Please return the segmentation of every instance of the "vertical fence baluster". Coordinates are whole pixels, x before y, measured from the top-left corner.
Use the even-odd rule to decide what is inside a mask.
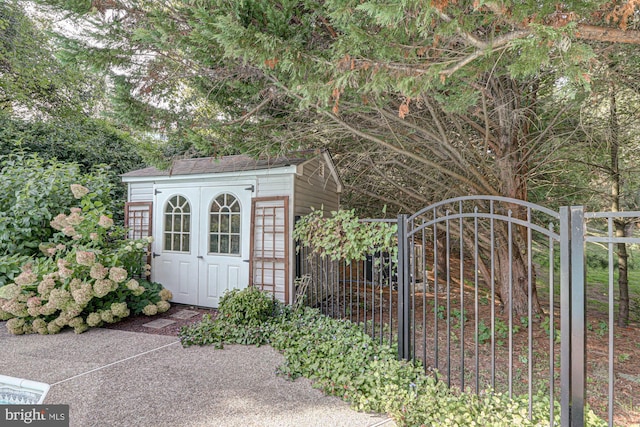
[[[389,322],[389,346],[392,346],[393,341],[394,327],[394,323],[393,321],[394,317],[394,313],[392,312],[393,304],[393,286],[390,286],[389,289]],[[390,255],[390,265],[389,269],[390,277],[392,277],[394,262],[395,264],[395,271],[398,272],[398,266],[397,253],[395,262]],[[397,272],[396,274],[396,290],[399,290],[400,284],[397,277]]]
[[[560,266],[560,300],[561,362],[561,371],[560,375],[561,381],[561,426],[568,427],[571,425],[571,332],[571,276],[570,253],[571,247],[570,243],[571,233],[570,227],[571,223],[568,207],[560,207],[560,257],[561,261]]]
[[[495,260],[495,240],[494,217],[494,203],[492,199],[490,202],[490,271],[491,300],[490,298],[491,306],[491,388],[495,390],[495,354],[496,350],[495,348],[496,344],[495,335]]]
[[[474,300],[475,322],[475,390],[477,395],[479,392],[479,275],[478,277],[479,269],[479,240],[478,236],[479,232],[478,215],[478,209],[477,205],[474,209],[474,288]]]
[[[532,320],[533,310],[532,306],[533,300],[533,271],[532,248],[532,231],[531,227],[527,227],[527,259],[528,281],[528,362],[528,386],[529,400],[528,404],[529,408],[529,419],[532,419],[533,407],[533,335]],[[531,208],[527,208],[527,222],[531,224]]]
[[[423,285],[422,294],[423,307],[422,316],[422,323],[423,331],[422,338],[424,367],[427,368],[427,301],[426,297],[428,285],[428,279],[426,265],[426,229],[424,226],[421,233],[421,272]],[[423,219],[423,226],[425,222]]]
[[[378,268],[374,269],[375,263],[375,254],[372,260],[372,268],[375,272],[372,278],[372,284],[371,307],[371,324],[372,322],[371,331],[372,337],[375,333],[375,329],[376,301],[376,294],[375,290],[376,286],[376,282],[380,281],[382,276]],[[381,257],[378,253],[378,262],[381,262]]]
[[[613,426],[614,378],[614,293],[614,243],[610,240],[608,246],[609,267],[608,300],[609,331],[608,362],[608,372],[609,376],[608,381],[608,422],[609,426]],[[608,237],[610,239],[614,236],[613,217],[608,217]]]
[[[510,261],[508,271],[508,329],[509,333],[508,340],[508,354],[509,352],[508,361],[508,394],[510,398],[512,398],[513,374],[513,266]],[[508,259],[513,260],[513,246],[512,221],[512,211],[508,210],[508,216],[509,220],[507,225],[508,227],[508,236],[507,240],[508,248]]]
[[[450,249],[450,222],[448,218],[450,213],[448,210],[445,215],[447,218],[445,223],[446,225],[446,246],[445,250],[446,254],[446,303],[447,317],[446,322],[447,338],[446,336],[447,344],[447,384],[449,388],[451,385],[451,301],[450,297],[451,283],[451,265],[450,260],[451,256]]]
[[[464,376],[465,364],[464,355],[465,357],[464,346],[465,341],[464,326],[465,320],[464,299],[464,246],[462,208],[462,201],[460,201],[458,213],[460,214],[459,223],[459,258],[460,290],[460,317],[459,321],[460,331],[460,369],[461,375],[460,384],[460,388],[463,392],[465,388],[465,380]]]
[[[571,333],[572,339],[571,344],[572,348],[571,377],[572,384],[571,411],[572,426],[584,426],[585,387],[586,369],[586,340],[585,333],[586,311],[585,288],[584,229],[584,212],[582,207],[571,207],[571,299]]]
[[[437,371],[439,370],[439,324],[438,320],[439,296],[439,281],[438,250],[437,217],[437,212],[435,208],[433,210],[433,259],[434,281],[434,348],[434,364]]]
[[[410,317],[411,315],[411,332],[412,336],[411,340],[412,344],[412,355],[411,360],[415,360],[416,356],[415,351],[417,346],[415,345],[416,341],[416,322],[415,309],[416,305],[415,296],[415,285],[416,281],[415,272],[415,259],[414,255],[415,241],[414,242],[415,236],[413,232],[412,232],[407,246],[409,255],[408,265],[409,271],[409,275],[411,298]],[[410,220],[410,229],[415,231],[415,224],[413,219]]]
[[[363,263],[363,268],[360,267],[360,262],[358,262],[356,267],[357,271],[356,277],[357,275],[356,290],[357,294],[356,295],[356,323],[359,325],[361,321],[360,318],[360,301],[361,287],[363,283],[366,290],[366,271],[361,271],[366,269],[366,264]],[[364,275],[364,279],[361,279],[363,275]]]
[[[408,359],[409,355],[409,345],[408,298],[409,285],[408,276],[408,265],[406,245],[407,245],[407,217],[404,213],[398,216],[398,312],[398,357],[402,359]]]
[[[555,267],[555,254],[554,250],[555,246],[551,235],[548,240],[549,248],[549,319],[549,384],[549,396],[550,406],[549,411],[550,415],[549,420],[549,425],[553,427],[555,415],[554,413],[555,387],[555,332],[555,277],[554,273]],[[553,233],[554,227],[552,223],[549,223],[549,229],[550,233]]]

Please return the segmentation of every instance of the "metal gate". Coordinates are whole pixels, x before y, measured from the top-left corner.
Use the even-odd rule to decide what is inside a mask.
[[[419,360],[450,386],[477,393],[487,388],[513,394],[528,395],[530,417],[535,393],[542,392],[547,395],[549,403],[549,425],[556,425],[556,398],[560,401],[561,426],[584,426],[587,391],[587,363],[586,278],[585,247],[588,242],[606,245],[609,271],[607,319],[607,352],[608,398],[606,411],[609,425],[613,425],[615,371],[614,340],[614,245],[618,243],[640,243],[638,236],[615,237],[614,220],[640,217],[640,212],[616,213],[585,213],[582,207],[563,207],[557,212],[531,203],[500,197],[473,197],[450,199],[431,205],[410,216],[401,215],[398,220],[399,257],[398,262],[398,351],[401,358]],[[416,260],[415,245],[431,249],[424,259]],[[537,274],[543,270],[549,271],[542,278]]]

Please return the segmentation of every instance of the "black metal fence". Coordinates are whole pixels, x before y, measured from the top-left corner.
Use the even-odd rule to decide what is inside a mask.
[[[398,266],[382,254],[372,254],[366,261],[347,264],[301,253],[300,273],[311,276],[311,285],[307,292],[307,304],[321,309],[325,314],[359,323],[375,338],[398,347],[399,357],[419,361],[449,386],[476,393],[489,389],[514,395],[528,395],[530,416],[534,405],[534,396],[544,395],[548,401],[550,425],[557,425],[559,406],[561,426],[584,426],[586,402],[612,426],[640,416],[640,410],[627,403],[627,417],[617,418],[616,390],[624,386],[628,396],[640,395],[640,378],[617,372],[626,353],[616,353],[616,344],[635,335],[616,324],[616,252],[618,244],[640,245],[640,229],[628,226],[623,236],[615,227],[616,221],[631,222],[640,218],[640,212],[616,213],[585,213],[582,207],[563,207],[557,212],[531,203],[499,197],[462,197],[436,203],[410,216],[402,215],[398,218]],[[607,273],[607,284],[586,284],[588,266],[584,251],[598,244],[603,266]],[[595,295],[606,296],[588,312],[599,318],[586,318],[588,302]]]
[[[397,334],[397,270],[396,263],[388,254],[379,252],[367,255],[365,260],[349,262],[333,260],[313,253],[313,248],[303,247],[299,250],[297,271],[298,277],[308,276],[310,284],[305,291],[305,304],[309,306],[319,308],[322,313],[332,317],[349,320],[361,326],[369,335],[383,343],[395,346]]]

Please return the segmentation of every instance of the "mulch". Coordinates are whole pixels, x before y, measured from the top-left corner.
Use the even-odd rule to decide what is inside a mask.
[[[171,307],[167,312],[158,314],[153,316],[140,315],[128,317],[117,323],[104,325],[103,328],[133,332],[139,332],[151,334],[173,336],[177,336],[181,328],[201,321],[203,316],[207,314],[211,315],[211,317],[215,317],[217,313],[216,309],[200,307],[189,305],[171,303]],[[152,328],[143,325],[158,319],[168,319],[176,322],[161,328]],[[180,319],[171,316],[183,310],[187,310],[196,312],[199,314],[187,319]]]

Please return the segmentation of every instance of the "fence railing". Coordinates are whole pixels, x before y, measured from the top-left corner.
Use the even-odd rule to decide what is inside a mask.
[[[323,313],[334,318],[347,319],[362,326],[363,330],[381,343],[395,345],[396,328],[397,280],[395,274],[395,264],[386,253],[369,254],[364,261],[347,262],[334,260],[313,253],[311,248],[301,248],[299,255],[298,276],[309,276],[309,285],[306,290],[305,304],[319,309]]]
[[[360,324],[373,338],[397,346],[399,357],[417,361],[452,388],[478,393],[487,389],[514,395],[528,395],[530,417],[535,397],[541,392],[548,398],[549,425],[584,426],[586,402],[612,426],[640,416],[640,409],[621,410],[615,399],[617,389],[623,383],[628,396],[640,395],[640,376],[631,373],[615,375],[624,353],[616,353],[615,346],[625,339],[638,339],[636,330],[618,328],[616,321],[616,252],[618,244],[640,245],[640,228],[628,227],[624,236],[615,230],[616,222],[640,219],[640,212],[616,213],[585,213],[582,207],[563,207],[557,212],[534,204],[500,197],[461,197],[434,204],[410,216],[402,214],[398,219],[398,265],[382,253],[372,254],[365,261],[346,263],[310,255],[310,249],[302,249],[298,272],[311,277],[306,299],[308,305],[320,308],[323,313]],[[607,284],[587,284],[587,274],[591,267],[584,253],[597,244],[606,255]],[[595,308],[590,298],[597,294],[607,297]],[[587,319],[587,309],[592,316],[603,315],[596,325],[593,318]]]

